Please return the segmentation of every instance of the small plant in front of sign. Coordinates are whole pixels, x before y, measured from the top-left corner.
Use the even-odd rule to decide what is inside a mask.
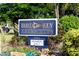
[[[40,54],[41,53],[34,48],[30,48],[25,46],[20,46],[22,47],[12,48],[11,47],[10,52],[18,52],[25,53],[26,56],[39,56]]]

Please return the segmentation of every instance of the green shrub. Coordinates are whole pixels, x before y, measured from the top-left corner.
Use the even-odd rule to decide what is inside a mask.
[[[72,28],[77,29],[79,28],[79,17],[71,15],[69,16],[65,16],[59,19],[61,20],[59,21],[62,25],[65,31],[67,31]]]
[[[32,48],[24,46],[21,46],[16,48],[12,48],[8,51],[13,52],[21,52],[26,54],[27,56],[28,53],[32,53],[37,56],[40,55],[40,52],[34,48]]]
[[[73,30],[69,30],[68,33],[67,31],[63,38],[64,42],[63,50],[66,55],[75,56],[79,56],[79,29],[71,29]]]
[[[3,56],[10,56],[10,52],[6,51],[8,52],[4,52],[2,51],[0,55]]]

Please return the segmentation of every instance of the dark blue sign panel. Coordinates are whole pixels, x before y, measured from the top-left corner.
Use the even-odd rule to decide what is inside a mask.
[[[43,37],[38,36],[34,37],[36,36],[31,36],[29,37],[28,38],[28,43],[31,47],[44,48],[48,48],[48,40],[47,42],[48,38],[49,37],[44,36],[46,37],[41,36]]]
[[[19,23],[18,21],[19,25],[19,35],[22,36],[48,36],[51,35],[49,36],[53,35],[57,35],[57,19],[19,19]]]

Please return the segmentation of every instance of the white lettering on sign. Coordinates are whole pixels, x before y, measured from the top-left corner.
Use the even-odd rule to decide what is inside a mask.
[[[45,28],[52,28],[52,23],[41,23],[43,24],[33,22],[33,24],[31,23],[23,23],[21,24],[21,28],[40,28],[38,27]]]
[[[30,40],[31,45],[34,46],[44,46],[44,40]]]

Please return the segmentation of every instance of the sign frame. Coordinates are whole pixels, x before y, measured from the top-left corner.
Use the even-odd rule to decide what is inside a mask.
[[[19,36],[54,36],[58,35],[58,19],[56,18],[46,18],[48,19],[19,19],[18,22],[18,30]],[[20,25],[20,21],[38,21],[38,20],[42,21],[40,20],[50,20],[48,21],[53,20],[57,21],[56,22],[56,26],[55,28],[56,30],[55,29],[56,33],[55,35],[28,35],[24,34],[24,35],[19,33],[20,28],[19,23]]]

